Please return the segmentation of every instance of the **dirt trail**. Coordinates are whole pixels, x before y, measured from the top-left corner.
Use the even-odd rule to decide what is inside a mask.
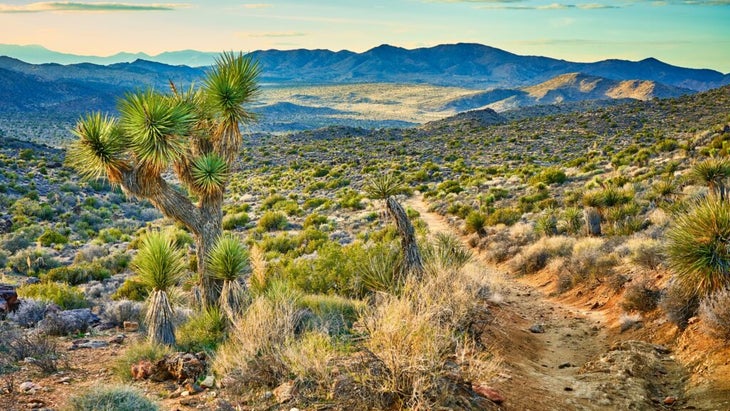
[[[500,376],[501,380],[493,385],[508,397],[503,409],[540,411],[559,410],[615,410],[618,402],[613,400],[622,393],[620,388],[617,394],[604,393],[603,387],[578,371],[588,362],[595,360],[610,349],[607,327],[601,313],[597,311],[582,310],[548,298],[539,290],[530,285],[522,283],[495,268],[478,254],[466,268],[475,274],[489,277],[496,291],[495,322],[484,332],[503,358],[505,371]],[[440,215],[429,211],[421,196],[415,196],[407,200],[406,204],[419,212],[432,234],[440,232],[459,235]],[[668,356],[660,361],[664,375],[678,376],[676,364],[669,364]],[[630,408],[635,409],[665,409],[657,403],[657,408]]]

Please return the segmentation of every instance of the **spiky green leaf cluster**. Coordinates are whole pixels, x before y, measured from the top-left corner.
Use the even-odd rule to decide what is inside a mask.
[[[386,199],[390,197],[404,192],[404,188],[399,178],[392,173],[387,173],[383,174],[380,174],[373,177],[368,180],[365,186],[365,190],[369,198],[376,199]]]
[[[222,122],[229,126],[236,125],[253,119],[252,115],[241,106],[251,102],[258,93],[258,78],[260,71],[259,65],[249,57],[227,51],[217,58],[212,71],[208,73],[205,82],[205,91],[212,109],[221,114]]]
[[[181,157],[185,150],[185,137],[189,135],[192,127],[197,119],[190,105],[164,95],[148,90],[148,91],[128,94],[120,103],[119,110],[121,114],[120,126],[129,138],[131,147],[138,161],[157,171],[161,171]]]
[[[137,274],[140,282],[154,290],[167,291],[179,283],[185,274],[186,268],[183,252],[176,246],[172,237],[159,232],[154,232],[147,235],[142,241],[142,245],[138,253],[132,262],[132,267]]]
[[[89,179],[96,179],[107,176],[109,172],[117,173],[125,166],[125,155],[128,143],[123,135],[119,132],[115,119],[100,113],[96,112],[87,114],[79,120],[75,128],[72,132],[78,139],[69,147],[66,158],[67,163],[76,170],[83,177]]]
[[[192,165],[191,172],[196,189],[207,194],[213,194],[222,192],[228,177],[228,167],[226,161],[215,153],[209,153],[195,160]]]
[[[730,161],[726,159],[710,158],[694,165],[690,171],[689,176],[695,182],[707,185],[714,194],[719,194],[720,196],[724,196],[724,189],[726,182],[730,176]]]
[[[208,258],[209,268],[212,275],[216,278],[228,281],[235,281],[240,277],[249,273],[251,269],[250,263],[249,252],[239,240],[229,235],[224,235],[219,239],[214,247],[210,252]]]
[[[730,203],[711,197],[701,200],[685,214],[678,215],[674,223],[667,234],[668,241],[666,250],[669,261],[669,265],[674,275],[674,282],[689,295],[702,297],[730,286]]]

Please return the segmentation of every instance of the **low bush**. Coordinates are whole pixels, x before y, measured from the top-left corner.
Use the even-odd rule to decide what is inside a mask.
[[[299,299],[298,306],[302,308],[309,309],[316,317],[313,324],[309,324],[308,328],[314,330],[326,330],[331,335],[335,335],[343,333],[350,329],[358,317],[365,307],[363,302],[335,295],[311,294],[306,294]]]
[[[118,289],[112,294],[111,298],[114,300],[121,300],[144,301],[149,294],[149,288],[134,277],[131,277],[126,279]]]
[[[104,304],[104,308],[101,316],[104,321],[110,325],[118,327],[122,326],[126,321],[141,322],[142,316],[142,303],[138,301],[133,301],[125,299],[115,301],[111,301]]]
[[[671,281],[664,293],[660,301],[660,306],[667,316],[670,321],[682,328],[686,327],[690,318],[696,315],[700,305],[700,301],[696,294],[690,292],[682,285],[677,285],[676,281]]]
[[[124,381],[128,381],[132,380],[131,367],[143,360],[147,360],[153,363],[157,361],[167,354],[171,353],[170,348],[160,344],[155,344],[147,342],[131,344],[120,356],[115,359],[112,365],[112,369],[115,375]]]
[[[225,215],[222,222],[222,226],[224,230],[233,230],[244,227],[249,223],[250,219],[249,215],[244,212],[238,213]]]
[[[52,229],[46,229],[42,235],[37,239],[41,246],[48,247],[54,244],[64,244],[68,243],[68,238],[64,235]]]
[[[626,243],[630,253],[629,257],[631,262],[638,266],[652,270],[654,270],[661,264],[664,259],[663,250],[663,245],[660,241],[653,239],[645,238],[638,239],[631,239]]]
[[[22,361],[29,365],[46,374],[50,374],[58,371],[59,367],[64,364],[64,359],[60,352],[56,340],[43,333],[31,332],[21,332],[4,329],[0,333],[0,356],[7,355],[15,362]]]
[[[160,408],[154,403],[145,397],[143,393],[133,387],[121,385],[116,386],[100,387],[99,386],[93,387],[85,393],[73,396],[69,399],[69,403],[66,409],[69,411],[156,411]]]
[[[50,303],[47,301],[30,298],[23,298],[20,305],[16,311],[9,314],[7,318],[23,327],[29,328],[34,326],[45,317],[47,311]]]
[[[225,340],[226,322],[226,318],[220,309],[214,307],[210,307],[194,314],[184,323],[176,329],[176,346],[181,350],[187,352],[194,352],[205,351],[209,353],[215,352],[216,348]]]
[[[85,263],[83,264],[59,267],[54,268],[39,277],[44,281],[49,282],[62,282],[73,286],[83,284],[93,280],[100,281],[111,277],[111,273],[109,269],[103,267],[98,263]]]
[[[57,305],[63,310],[67,310],[87,307],[88,305],[83,292],[77,288],[62,283],[48,282],[21,286],[17,289],[18,295],[23,298],[30,298],[52,302]]]
[[[730,343],[730,288],[722,291],[718,292],[707,298],[701,304],[699,310],[702,321],[702,323],[710,334],[718,338]]]
[[[504,224],[510,226],[516,223],[522,217],[522,212],[516,209],[512,208],[498,208],[489,214],[487,218],[487,225],[492,226],[499,224]]]
[[[631,311],[648,312],[656,309],[661,295],[658,290],[649,287],[644,283],[637,283],[628,287],[624,293],[621,307],[626,311]]]
[[[466,216],[465,222],[465,231],[467,234],[476,233],[481,236],[485,234],[485,227],[487,223],[487,216],[481,212],[473,211]]]
[[[509,264],[512,271],[515,275],[527,275],[532,274],[546,267],[550,259],[554,257],[567,257],[571,255],[575,240],[571,238],[563,236],[555,237],[543,237],[537,242],[525,248],[511,260]]]
[[[279,212],[269,211],[262,215],[257,224],[259,228],[265,231],[269,231],[282,230],[286,228],[288,224],[288,221],[284,213]]]

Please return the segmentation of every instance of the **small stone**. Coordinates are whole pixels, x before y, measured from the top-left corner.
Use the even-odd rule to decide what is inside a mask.
[[[208,375],[200,384],[201,387],[206,388],[210,388],[214,387],[215,383],[215,379],[213,375]]]
[[[472,384],[472,388],[474,392],[483,397],[488,399],[496,404],[501,404],[505,401],[505,397],[495,389],[491,387],[485,385],[479,384]]]
[[[573,391],[573,388],[571,387],[564,387],[564,391],[568,392]]]
[[[573,366],[571,363],[567,362],[559,365],[558,368],[561,369],[569,368]]]
[[[191,395],[191,392],[187,390],[183,390],[180,394],[181,397],[186,397]]]
[[[130,321],[124,321],[123,324],[123,328],[124,332],[137,332],[139,329],[139,324],[138,322]]]
[[[663,401],[664,404],[667,405],[672,405],[676,403],[677,402],[677,398],[672,396],[667,396]]]
[[[301,411],[299,409],[294,407],[295,408],[291,408],[290,411]]]
[[[695,324],[699,322],[700,322],[700,318],[695,316],[688,319],[688,324],[691,325]]]
[[[532,333],[544,333],[545,331],[544,326],[541,324],[535,324],[529,328],[529,331]]]
[[[126,338],[124,334],[118,334],[109,340],[109,343],[114,344],[122,344],[125,338]]]
[[[67,384],[71,381],[71,377],[66,376],[58,380],[57,383],[62,384]]]
[[[39,390],[40,386],[37,385],[30,381],[25,381],[19,385],[19,390],[24,393],[35,393],[35,391]]]
[[[271,400],[274,396],[273,392],[269,391],[267,391],[262,394],[262,400],[266,401]]]

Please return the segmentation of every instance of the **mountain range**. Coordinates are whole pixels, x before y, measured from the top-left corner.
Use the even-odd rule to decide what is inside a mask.
[[[676,67],[649,57],[641,61],[607,60],[591,63],[580,63],[537,56],[522,56],[484,45],[460,43],[411,50],[387,45],[380,46],[362,53],[324,50],[264,50],[249,53],[259,62],[262,71],[261,82],[263,89],[291,87],[293,96],[301,86],[384,83],[457,87],[463,91],[458,98],[440,96],[441,102],[428,108],[432,112],[444,112],[442,117],[466,110],[488,107],[499,112],[519,107],[580,101],[630,98],[643,100],[660,97],[671,97],[719,87],[730,83],[730,75],[711,70]],[[106,58],[70,55],[52,52],[37,46],[0,46],[0,52],[13,55],[0,57],[0,113],[66,113],[73,115],[90,110],[113,111],[118,98],[128,91],[145,87],[165,90],[171,81],[183,87],[200,80],[216,54],[196,51],[180,51],[151,56],[136,54],[121,54]],[[258,105],[261,112],[275,119],[302,116],[309,118],[353,118],[352,105],[345,107],[318,96],[303,96],[287,105],[274,105],[285,100],[268,101],[264,98]],[[32,61],[47,59],[67,63],[83,59],[95,62],[110,62],[105,65],[88,62],[69,64],[50,63],[31,64],[16,57],[24,57]],[[298,127],[306,127],[301,121],[297,120]],[[384,120],[404,121],[396,117]],[[191,65],[168,64],[186,62]]]

